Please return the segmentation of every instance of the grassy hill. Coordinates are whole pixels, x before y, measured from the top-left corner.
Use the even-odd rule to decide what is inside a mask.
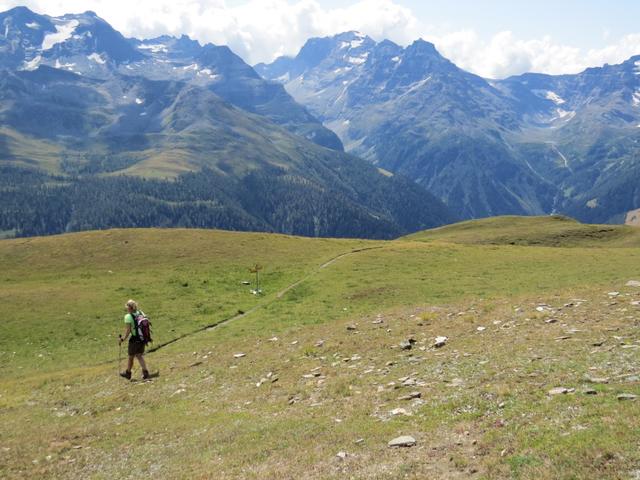
[[[569,217],[559,216],[522,217],[516,216],[501,216],[478,220],[468,221],[416,233],[405,237],[407,240],[424,241],[428,242],[437,240],[447,242],[470,244],[515,245],[565,247],[640,247],[640,230],[629,226],[611,225],[593,225],[581,223]]]
[[[640,469],[636,424],[640,402],[618,400],[618,394],[640,394],[638,332],[640,288],[625,285],[640,278],[636,230],[623,229],[625,235],[578,240],[562,233],[600,229],[557,218],[501,218],[461,224],[394,241],[315,239],[275,235],[196,230],[118,230],[0,241],[0,309],[4,313],[0,349],[0,477],[5,478],[470,478],[632,478]],[[123,304],[132,296],[153,320],[156,351],[147,355],[147,363],[161,375],[149,383],[119,379],[117,335],[122,329]],[[250,265],[262,263],[261,297],[250,294]],[[400,435],[413,435],[417,444],[410,448],[389,448],[386,442]],[[435,337],[448,336],[446,345],[435,348]],[[556,386],[568,389],[566,394],[549,394]],[[412,349],[400,347],[411,338]]]

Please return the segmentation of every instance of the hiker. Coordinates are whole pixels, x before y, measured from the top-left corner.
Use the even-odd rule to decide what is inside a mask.
[[[134,361],[134,357],[137,358],[143,373],[143,379],[148,379],[150,376],[143,356],[145,348],[145,342],[141,339],[137,328],[135,328],[135,322],[134,317],[141,313],[138,309],[137,303],[133,300],[129,300],[125,306],[127,312],[124,317],[124,322],[126,326],[124,336],[119,336],[120,344],[129,338],[128,347],[128,360],[127,369],[119,375],[127,379],[131,379],[131,372]]]

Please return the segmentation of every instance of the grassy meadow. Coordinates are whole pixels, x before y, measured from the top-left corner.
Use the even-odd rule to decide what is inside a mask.
[[[640,287],[626,286],[628,280],[640,280],[640,230],[629,227],[582,225],[568,219],[503,217],[453,225],[392,241],[313,239],[268,234],[194,230],[115,230],[0,241],[0,310],[3,314],[0,347],[0,478],[42,478],[383,479],[395,478],[562,479],[640,478],[640,400],[620,400],[618,395],[640,395]],[[156,351],[145,356],[152,372],[159,371],[159,377],[142,383],[137,365],[131,382],[118,377],[118,334],[123,331],[124,302],[136,298],[153,322]],[[262,296],[251,295],[249,266],[260,263]],[[413,436],[416,446],[390,449],[386,443],[401,435]],[[443,347],[433,346],[437,336],[449,337]],[[560,386],[566,393],[549,393]],[[410,339],[411,349],[400,347]]]

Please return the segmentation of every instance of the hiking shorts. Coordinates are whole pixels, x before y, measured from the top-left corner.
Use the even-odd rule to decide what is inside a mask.
[[[128,355],[130,356],[134,356],[139,355],[144,353],[145,348],[145,344],[134,337],[130,337],[128,345]]]

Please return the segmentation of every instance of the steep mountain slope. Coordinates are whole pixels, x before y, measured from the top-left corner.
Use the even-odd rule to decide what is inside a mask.
[[[290,63],[288,71],[282,74],[283,60],[273,66],[256,66],[257,71],[271,78],[287,79],[286,88],[290,93],[339,134],[348,150],[389,170],[405,174],[428,188],[464,217],[479,217],[509,212],[520,213],[542,212],[548,208],[555,189],[541,180],[506,144],[504,137],[519,121],[515,102],[482,79],[459,69],[437,53],[432,44],[419,40],[405,49],[388,41],[378,43],[353,31],[328,39],[312,39]],[[317,55],[317,43],[325,45],[320,62],[309,60],[310,51]]]
[[[627,183],[627,177],[637,178],[637,127],[640,122],[640,79],[636,57],[621,65],[588,70],[582,74],[556,77],[530,74],[501,81],[488,81],[460,69],[439,54],[432,44],[419,40],[404,49],[387,40],[378,43],[356,32],[348,32],[334,37],[310,40],[295,58],[280,58],[270,65],[257,65],[255,69],[266,78],[283,82],[288,91],[341,137],[347,149],[391,171],[402,172],[428,188],[464,217],[478,217],[508,213],[542,214],[557,211],[568,212],[584,220],[613,221],[639,205],[637,190]]]
[[[89,60],[98,66],[95,75],[78,71],[78,65],[58,68],[47,66],[48,61],[61,62],[41,56],[38,66],[5,70],[0,78],[0,148],[2,159],[0,234],[7,236],[57,233],[66,231],[119,226],[192,226],[271,231],[320,236],[364,236],[388,238],[426,227],[446,223],[454,218],[438,200],[409,181],[379,172],[375,167],[342,152],[324,148],[273,123],[266,112],[251,113],[224,100],[207,85],[185,78],[166,80],[159,74],[139,76],[118,71],[135,64],[110,60],[111,70],[102,69],[108,64]],[[223,74],[233,84],[234,71],[252,69],[235,62]],[[287,96],[282,110],[294,102]],[[49,174],[23,170],[35,167]],[[129,176],[155,178],[154,182]],[[127,50],[135,57],[140,49]],[[226,51],[215,48],[211,52],[218,54]]]
[[[559,187],[562,194],[557,203],[557,208],[584,220],[594,222],[623,221],[625,213],[640,206],[640,191],[637,181],[640,175],[640,56],[636,56],[619,65],[607,65],[601,68],[591,68],[577,75],[554,76],[529,74],[507,79],[499,83],[499,89],[517,98],[520,104],[529,107],[525,118],[527,127],[519,138],[537,153],[538,165]]]
[[[250,112],[262,115],[292,131],[326,147],[342,151],[341,142],[335,134],[324,127],[300,105],[295,102],[279,84],[265,81],[246,63],[225,46],[202,45],[184,36],[180,38],[164,37],[148,40],[126,39],[93,12],[52,17],[36,14],[21,6],[0,14],[0,25],[5,33],[0,38],[0,68],[31,70],[43,65],[101,79],[119,78],[120,74],[144,77],[153,80],[184,81],[210,89],[232,104]]]

